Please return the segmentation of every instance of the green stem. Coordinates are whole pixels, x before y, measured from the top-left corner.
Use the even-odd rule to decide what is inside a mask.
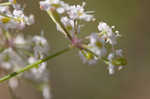
[[[4,3],[0,3],[0,6],[7,6],[11,5],[11,2],[6,2]]]
[[[0,79],[0,83],[10,79],[13,77],[14,77],[22,73],[31,69],[35,67],[38,67],[36,66],[51,59],[55,58],[55,57],[60,55],[71,50],[72,48],[73,47],[69,47],[67,48],[66,48],[58,52],[56,52],[56,53],[46,57],[47,58],[44,58],[30,65],[28,65],[25,67],[15,72],[9,74],[5,76]]]
[[[99,56],[92,51],[88,49],[88,46],[84,45],[82,45],[82,48],[86,51],[92,54],[97,57]]]
[[[55,24],[63,30],[64,35],[68,37],[71,42],[72,40],[72,38],[68,31],[60,21],[60,17],[58,15],[55,11],[48,10],[47,12],[50,17]]]

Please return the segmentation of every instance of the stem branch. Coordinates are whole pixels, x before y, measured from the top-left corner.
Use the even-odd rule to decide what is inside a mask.
[[[48,10],[47,12],[50,17],[55,24],[60,28],[63,30],[64,35],[68,37],[71,42],[72,40],[72,38],[68,31],[60,21],[60,17],[58,15],[55,11]]]
[[[0,83],[1,83],[12,78],[13,77],[14,77],[20,74],[33,68],[40,64],[49,60],[55,58],[55,57],[60,55],[71,50],[72,48],[73,47],[68,47],[58,52],[56,52],[56,53],[46,57],[47,58],[44,58],[32,64],[28,65],[25,67],[15,72],[9,74],[1,78],[0,79]]]

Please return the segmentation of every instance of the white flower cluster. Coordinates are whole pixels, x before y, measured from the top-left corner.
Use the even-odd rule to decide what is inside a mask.
[[[103,39],[105,39],[107,43],[107,42],[110,43],[111,45],[116,45],[117,44],[117,39],[115,38],[120,37],[120,35],[118,31],[115,31],[114,33],[112,29],[114,28],[114,26],[112,26],[112,27],[108,26],[105,22],[100,22],[98,26],[98,29],[100,32]],[[113,28],[112,28],[113,27]]]
[[[49,48],[47,40],[42,36],[38,36],[36,35],[32,37],[26,38],[22,35],[17,35],[17,36],[13,38],[12,43],[13,43],[13,47],[10,47],[3,51],[2,51],[0,55],[4,55],[2,56],[0,56],[0,64],[1,68],[6,70],[7,71],[14,71],[14,72],[28,65],[28,64],[32,64],[37,61],[43,58],[47,55]],[[41,90],[43,91],[41,92],[45,92],[45,88],[44,86],[50,86],[48,85],[49,81],[49,71],[47,69],[47,63],[45,62],[39,65],[35,68],[31,69],[32,70],[25,72],[22,76],[21,74],[21,78],[30,80],[34,83],[40,85],[42,84],[43,85]],[[50,95],[49,87],[47,87],[48,92],[46,93]],[[50,99],[50,97],[48,98],[44,96],[44,99]],[[12,81],[11,79],[10,82]],[[11,86],[11,83],[10,84]]]
[[[108,56],[108,66],[109,64],[108,69],[110,74],[114,74],[115,70],[114,72],[115,66],[118,66],[118,70],[121,70],[123,67],[123,65],[126,65],[126,61],[123,57],[123,53],[121,49],[116,50],[114,53],[110,53]]]
[[[44,0],[46,1],[41,1],[40,4],[41,9],[43,9],[47,11],[50,10],[55,10],[58,12],[56,13],[63,14],[65,13],[68,14],[69,18],[71,18],[73,20],[79,19],[87,21],[90,21],[94,19],[93,16],[93,15],[87,14],[91,12],[89,11],[85,11],[84,9],[85,3],[84,1],[82,5],[70,5],[60,0]]]
[[[37,61],[43,58],[48,52],[49,48],[47,40],[44,37],[40,36],[35,36],[27,38],[26,38],[22,35],[19,34],[19,35],[13,37],[12,35],[11,38],[12,38],[11,40],[12,46],[6,45],[7,42],[5,42],[6,47],[5,49],[5,46],[0,46],[3,48],[0,53],[0,67],[1,69],[6,71],[7,72],[14,72],[28,65],[28,64],[32,64]],[[21,76],[20,78],[25,79],[31,80],[34,83],[39,85],[44,83],[44,86],[47,85],[48,87],[49,77],[49,73],[47,69],[47,63],[45,62],[37,66],[37,68],[34,68],[29,71],[28,71],[22,75]],[[9,82],[10,87],[14,89],[15,88],[17,87],[18,83],[17,78],[13,78],[15,79],[11,79]],[[45,91],[45,86],[44,88],[43,86],[41,90]],[[47,99],[51,99],[49,98],[44,98]],[[49,94],[51,93],[49,92],[48,92]]]
[[[103,22],[99,22],[98,28],[98,32],[91,33],[91,34],[85,37],[81,37],[78,35],[82,32],[81,29],[84,25],[83,26],[83,22],[91,22],[96,23],[95,19],[93,15],[93,11],[86,11],[85,8],[86,3],[84,2],[80,5],[70,5],[60,0],[45,0],[40,2],[40,8],[48,13],[48,14],[52,20],[56,25],[58,31],[62,32],[65,36],[70,42],[70,48],[76,48],[79,50],[79,54],[84,63],[94,64],[101,60],[108,65],[109,74],[114,74],[116,70],[120,70],[128,63],[124,57],[122,49],[117,49],[118,39],[121,36],[118,31],[113,30],[116,27],[107,25],[107,23]],[[49,48],[47,40],[42,36],[28,36],[21,34],[18,30],[24,29],[27,26],[29,26],[34,23],[34,16],[32,15],[26,16],[20,4],[18,4],[16,0],[9,0],[8,2],[0,4],[0,69],[7,73],[16,71],[21,69],[29,64],[32,64],[43,58],[48,54]],[[32,81],[32,82],[40,85],[44,99],[51,99],[50,88],[48,84],[49,80],[48,74],[49,75],[46,62],[41,64],[19,76],[10,80],[9,81],[9,85],[13,90],[19,85],[17,78],[20,77]]]
[[[103,60],[108,66],[109,74],[114,74],[115,72],[115,68],[117,67],[119,71],[124,65],[126,65],[127,64],[122,51],[121,49],[119,50],[115,50],[115,47],[117,43],[117,38],[120,37],[120,33],[119,35],[118,31],[113,32],[114,26],[111,27],[109,26],[104,22],[100,22],[98,26],[98,28],[99,32],[97,33],[92,33],[89,37],[88,35],[89,43],[87,45],[88,50],[92,51],[93,53],[90,52],[85,50],[81,50],[80,52],[81,58],[85,61],[83,62],[88,62],[90,64],[96,63],[99,60]],[[94,55],[95,54],[97,55]]]
[[[57,12],[61,14],[64,13],[68,6],[68,5],[63,2],[64,1],[56,0],[44,0],[46,1],[41,1],[40,4],[40,8],[47,11],[48,10],[53,9],[57,11]]]
[[[36,35],[33,36],[29,35],[30,36],[25,35],[19,31],[18,30],[24,29],[27,25],[29,26],[34,23],[34,17],[33,15],[27,16],[24,14],[23,10],[16,0],[9,0],[9,1],[3,4],[0,3],[0,70],[4,71],[7,73],[15,72],[16,71],[23,68],[28,65],[33,63],[45,57],[47,54],[49,50],[49,46],[47,41],[46,38],[41,35],[40,36]],[[18,87],[19,84],[18,79],[19,78],[20,78],[32,81],[33,83],[38,85],[41,86],[42,84],[41,90],[42,94],[45,95],[46,92],[46,97],[44,96],[44,99],[50,99],[51,94],[50,96],[49,79],[49,72],[47,69],[47,63],[45,62],[36,67],[28,71],[21,75],[9,80],[8,85],[9,83],[10,88],[11,88],[15,91],[14,89]],[[47,88],[44,87],[47,86]]]
[[[82,25],[80,25],[79,26],[78,21],[81,20],[88,22],[93,21],[95,20],[94,16],[89,13],[93,13],[90,11],[86,11],[84,10],[85,4],[85,3],[84,1],[82,5],[70,5],[60,0],[44,0],[46,1],[41,1],[40,4],[41,9],[45,9],[44,10],[49,12],[50,10],[54,15],[54,16],[56,19],[56,21],[57,28],[59,31],[63,32],[67,30],[70,34],[70,35],[74,35],[74,33],[79,32],[80,32],[80,27],[82,27]],[[57,25],[60,24],[61,26],[61,27]],[[65,27],[66,30],[64,30]],[[60,14],[61,16],[58,15]]]
[[[30,25],[34,23],[34,17],[35,16],[31,15],[29,17],[25,15],[24,14],[24,13],[19,4],[17,4],[15,0],[10,0],[13,6],[13,11],[10,10],[10,6],[0,6],[0,27],[7,29],[5,30],[12,29],[23,29],[26,25]]]
[[[116,54],[116,48],[117,42],[117,38],[121,36],[118,31],[114,31],[115,26],[111,26],[111,27],[104,22],[100,22],[98,26],[98,31],[97,33],[93,33],[90,35],[84,38],[80,38],[79,39],[78,34],[81,33],[80,29],[83,25],[82,26],[81,21],[88,22],[96,21],[93,15],[89,13],[93,13],[93,11],[85,11],[84,6],[85,8],[85,2],[82,3],[82,5],[71,5],[67,4],[60,0],[46,0],[40,2],[41,9],[43,9],[48,12],[48,13],[56,25],[59,31],[64,33],[66,37],[68,37],[71,42],[72,43],[70,44],[79,49],[79,53],[84,63],[94,64],[95,63],[100,60],[102,60],[108,65],[109,73],[109,74],[113,74],[114,72],[115,67],[119,68],[119,70],[124,65],[126,65],[126,60],[123,55],[121,56],[122,55],[118,56],[121,58],[115,57],[119,54]],[[113,52],[114,56],[111,60],[109,57]]]

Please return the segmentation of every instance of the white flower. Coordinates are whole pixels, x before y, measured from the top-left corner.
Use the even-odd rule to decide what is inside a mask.
[[[47,70],[46,72],[47,68],[46,70],[47,66],[47,63],[45,62],[40,64],[36,67],[38,68],[34,68],[30,70],[31,71],[27,73],[26,76],[27,78],[36,80],[37,81],[46,81],[48,79],[47,76]],[[42,48],[38,49],[36,49],[36,52],[34,48],[34,56],[29,57],[28,59],[28,63],[31,64],[32,64],[41,59],[44,57],[43,54],[48,52],[43,52]]]
[[[74,21],[70,19],[66,16],[61,18],[61,22],[66,26],[69,26],[74,27]]]
[[[17,20],[22,22],[19,24],[23,23],[27,25],[30,25],[34,23],[34,17],[35,16],[31,15],[28,17],[24,15],[23,10],[16,10],[16,8],[13,12],[14,17],[13,15],[13,17],[17,19]]]
[[[32,40],[34,44],[34,48],[32,49],[34,49],[34,53],[37,58],[41,52],[42,55],[43,54],[45,54],[46,55],[49,49],[49,46],[47,41],[44,37],[40,36],[34,36],[32,39]]]
[[[109,74],[114,74],[115,70],[115,68],[119,68],[117,69],[120,70],[124,67],[123,66],[127,64],[126,61],[126,59],[124,58],[122,53],[122,49],[118,49],[120,50],[116,50],[115,52],[109,54],[107,60],[108,58],[108,66]]]
[[[117,44],[117,40],[116,37],[117,37],[115,33],[113,33],[112,28],[108,26],[105,22],[100,22],[98,26],[98,30],[99,30],[102,37],[102,38],[106,39],[106,42],[110,43],[112,45],[116,45]]]
[[[65,11],[65,9],[61,7],[62,8],[57,8],[57,12],[60,14],[64,13]]]
[[[22,45],[26,43],[26,42],[23,36],[21,35],[17,35],[17,36],[14,41],[15,44]]]
[[[9,0],[9,3],[10,1],[14,9],[20,9],[21,5],[17,3],[17,0]]]
[[[48,10],[50,5],[49,0],[44,0],[46,1],[40,1],[40,5],[41,9]]]
[[[51,99],[50,89],[48,85],[44,85],[43,87],[43,91],[42,89],[44,99]]]
[[[122,57],[123,55],[123,50],[122,49],[118,49],[117,51],[116,49],[116,55]]]
[[[97,62],[98,58],[99,57],[97,57],[91,53],[84,50],[80,50],[82,51],[79,51],[79,54],[81,58],[83,61],[83,63],[87,63],[91,65],[91,64],[95,64]]]
[[[101,57],[106,55],[106,48],[104,46],[105,44],[103,39],[99,37],[96,33],[92,33],[90,37],[90,43],[88,45],[90,50],[95,53],[95,54],[99,56],[100,59]]]
[[[70,7],[69,4],[65,3],[64,1],[60,1],[61,8],[65,9],[64,10],[64,11],[68,11]]]
[[[108,69],[110,75],[113,75],[115,72],[114,66],[111,64],[109,64]]]
[[[40,36],[34,36],[33,38],[33,42],[37,43],[35,44],[39,44],[43,45],[47,44],[47,41],[44,37]]]
[[[5,69],[6,70],[11,70],[12,68],[11,69],[12,65],[11,66],[10,62],[5,62],[1,61],[1,68]]]
[[[102,31],[100,32],[105,31],[111,34],[112,33],[112,29],[104,22],[100,22],[98,26],[99,31]]]
[[[21,68],[25,65],[25,62],[12,48],[8,48],[6,49],[1,53],[0,54],[0,67],[1,67],[6,70],[11,70],[15,71]]]
[[[40,5],[41,9],[48,11],[49,10],[53,8],[53,9],[57,9],[55,10],[60,14],[64,13],[65,11],[65,9],[67,5],[63,2],[59,0],[46,0],[44,1],[40,1]]]
[[[94,19],[93,16],[94,15],[91,15],[84,11],[84,8],[85,4],[84,2],[82,6],[80,5],[76,5],[70,6],[67,12],[70,18],[74,20],[78,19],[86,21],[92,21]]]
[[[0,6],[0,13],[8,13],[9,11],[9,7],[7,6]]]
[[[12,88],[14,90],[18,87],[19,83],[17,78],[11,78],[8,83],[11,89]]]
[[[31,69],[30,72],[31,74],[29,75],[34,75],[35,78],[33,79],[40,79],[45,71],[46,69],[46,67],[47,63],[43,63],[41,64],[36,68]],[[32,64],[36,62],[37,61],[39,60],[35,57],[30,57],[28,60],[29,64]]]
[[[73,32],[74,28],[74,21],[71,19],[70,19],[66,16],[61,18],[61,22],[63,23],[67,30],[68,30],[72,32]]]
[[[105,47],[104,46],[104,40],[102,38],[98,37],[99,36],[95,33],[92,33],[90,36],[90,43],[88,45],[88,50],[92,52],[93,53],[88,52],[83,50],[84,51],[80,51],[80,55],[83,60],[83,62],[88,62],[89,64],[93,64],[97,62],[97,60],[99,60],[106,55],[106,51],[107,52]]]
[[[34,57],[29,57],[28,62],[30,64],[32,64],[36,62],[38,60]]]
[[[24,18],[24,20],[27,25],[31,25],[34,24],[34,15],[31,14],[31,15],[27,17],[26,15]]]
[[[26,25],[30,25],[34,23],[34,17],[35,16],[31,15],[29,17],[24,15],[23,10],[14,9],[12,14],[8,9],[7,13],[4,9],[4,8],[2,9],[4,10],[0,11],[4,13],[1,15],[0,16],[0,26],[6,30],[11,29],[19,29],[19,30],[23,29]]]
[[[23,11],[21,10],[16,10],[16,8],[13,12],[13,14],[16,18],[19,17],[24,17]]]

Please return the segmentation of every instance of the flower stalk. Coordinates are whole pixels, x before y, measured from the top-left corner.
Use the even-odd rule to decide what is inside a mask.
[[[55,24],[60,28],[63,30],[64,35],[68,37],[70,41],[72,41],[72,37],[71,36],[67,30],[63,25],[60,21],[59,23],[60,19],[58,15],[55,11],[51,10],[48,10],[47,12],[50,17]]]
[[[33,68],[38,67],[36,66],[47,61],[51,59],[55,58],[55,57],[65,53],[71,50],[72,49],[71,45],[70,47],[68,47],[60,51],[56,52],[56,53],[46,57],[32,64],[28,65],[25,67],[15,72],[9,74],[5,76],[0,79],[0,83],[1,83],[12,78],[13,77],[14,77],[20,74]]]

